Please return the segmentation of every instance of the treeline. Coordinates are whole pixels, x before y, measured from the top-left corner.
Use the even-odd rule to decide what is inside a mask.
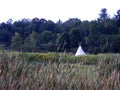
[[[118,10],[116,14],[111,18],[109,16],[106,8],[103,8],[100,13],[98,18],[96,20],[90,21],[81,21],[80,19],[76,18],[72,18],[64,22],[63,22],[60,20],[57,22],[56,23],[50,20],[35,18],[31,20],[27,19],[23,19],[18,21],[12,22],[11,18],[8,22],[4,22],[0,24],[0,47],[4,47],[5,49],[17,51],[27,51],[32,52],[30,51],[37,52],[46,52],[50,51],[55,52],[64,52],[62,51],[71,52],[75,52],[81,42],[82,44],[82,46],[85,52],[90,53],[96,53],[94,54],[101,53],[120,53],[120,10]]]

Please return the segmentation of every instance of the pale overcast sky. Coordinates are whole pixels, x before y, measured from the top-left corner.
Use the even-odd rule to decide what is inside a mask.
[[[24,18],[28,19],[27,18],[31,19],[36,17],[40,18],[44,18],[48,20],[53,20],[55,22],[59,20],[60,18],[63,21],[68,20],[70,18],[78,18],[82,20],[94,20],[99,17],[98,14],[99,14],[101,9],[103,8],[107,8],[108,13],[112,16],[114,14],[115,14],[118,9],[120,9],[120,0],[0,0],[0,22],[5,22],[9,19],[18,20],[22,20],[20,19]]]

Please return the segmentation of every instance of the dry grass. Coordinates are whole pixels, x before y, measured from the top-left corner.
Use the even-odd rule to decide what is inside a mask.
[[[76,64],[65,63],[63,64],[59,62],[60,63],[53,62],[55,63],[48,62],[50,63],[38,63],[34,66],[30,66],[33,65],[27,59],[23,58],[22,59],[19,55],[13,56],[12,54],[10,55],[3,53],[4,54],[0,54],[0,90],[120,90],[120,76],[119,69],[113,68],[111,62],[110,63],[106,63],[106,57],[104,60],[100,60],[99,64],[95,66],[92,66],[82,65],[78,63]],[[114,63],[114,58],[111,57],[113,61]],[[106,70],[108,70],[107,74],[106,71]],[[119,61],[119,57],[118,60],[116,61]],[[104,68],[101,67],[103,66]]]

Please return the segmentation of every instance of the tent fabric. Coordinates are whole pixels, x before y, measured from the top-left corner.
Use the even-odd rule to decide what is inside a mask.
[[[77,51],[75,55],[75,56],[86,55],[84,51],[83,51],[81,46],[79,46]]]

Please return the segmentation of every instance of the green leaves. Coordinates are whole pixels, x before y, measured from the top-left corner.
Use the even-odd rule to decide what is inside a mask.
[[[19,50],[17,51],[22,50],[23,40],[19,33],[15,33],[15,36],[12,38],[11,49],[15,50]]]

